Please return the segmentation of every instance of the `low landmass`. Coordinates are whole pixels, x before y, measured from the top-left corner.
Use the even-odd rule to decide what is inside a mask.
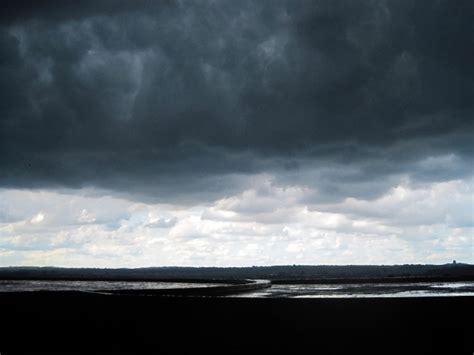
[[[153,267],[128,269],[124,268],[113,269],[103,268],[69,268],[47,267],[6,267],[0,268],[0,279],[9,280],[15,279],[78,280],[138,280],[142,281],[163,280],[194,280],[192,281],[259,279],[265,279],[270,280],[274,283],[299,283],[322,282],[329,283],[352,282],[400,282],[409,281],[413,282],[434,281],[474,281],[474,265],[461,263],[452,263],[441,265],[418,265],[414,264],[398,265],[347,265],[343,266],[329,265],[322,265],[310,266],[306,265],[278,266],[230,267]]]

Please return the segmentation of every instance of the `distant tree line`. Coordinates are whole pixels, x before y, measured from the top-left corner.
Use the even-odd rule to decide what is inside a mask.
[[[304,265],[282,266],[227,267],[154,267],[130,269],[122,268],[114,269],[92,268],[25,267],[8,267],[0,268],[0,279],[51,279],[100,280],[208,280],[229,280],[252,279],[287,280],[287,281],[298,280],[363,279],[384,279],[419,278],[474,280],[474,265],[458,263],[454,264],[436,265],[352,265],[342,266],[328,265],[308,266]]]

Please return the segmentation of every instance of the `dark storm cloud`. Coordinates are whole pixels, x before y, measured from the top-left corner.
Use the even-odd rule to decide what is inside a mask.
[[[157,197],[193,196],[211,199],[244,186],[238,175],[270,172],[286,183],[317,184],[330,195],[343,196],[350,194],[369,196],[385,191],[392,176],[407,174],[420,181],[435,181],[469,175],[472,154],[474,71],[473,2],[467,1],[230,1],[220,2],[84,1],[7,2],[1,16],[0,55],[0,89],[2,93],[0,108],[0,183],[4,186],[97,186]],[[448,165],[423,164],[428,158],[455,156]]]
[[[103,0],[99,1],[91,0],[84,0],[80,1],[70,0],[44,0],[40,2],[33,0],[22,0],[18,1],[12,0],[4,0],[2,3],[2,12],[0,15],[1,20],[6,23],[13,23],[26,20],[37,19],[49,21],[60,21],[102,14],[112,15],[124,12],[144,12],[152,2],[145,0],[137,0],[133,1],[123,0]],[[173,1],[161,1],[159,5],[163,6]]]

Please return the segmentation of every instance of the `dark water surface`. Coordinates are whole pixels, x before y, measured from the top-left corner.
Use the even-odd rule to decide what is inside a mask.
[[[140,281],[69,281],[47,280],[0,280],[0,292],[17,292],[40,291],[90,291],[117,290],[154,290],[167,289],[186,288],[209,287],[216,287],[226,285],[221,283],[204,283],[182,282],[152,282],[148,281],[144,282]]]
[[[274,285],[268,289],[232,297],[147,297],[147,292],[113,296],[88,291],[111,287],[109,282],[30,281],[4,282],[0,283],[2,291],[51,287],[55,292],[0,292],[0,351],[2,355],[52,353],[69,353],[186,354],[247,354],[253,352],[260,354],[417,354],[472,354],[474,349],[473,331],[472,282],[452,283],[325,285]],[[150,287],[150,283],[113,283],[118,287]],[[87,292],[61,292],[60,287],[83,288]],[[155,282],[152,287],[162,287],[166,284]],[[457,297],[435,297],[440,295]]]
[[[474,296],[474,281],[467,282],[447,282],[401,283],[350,284],[273,284],[270,288],[235,294],[229,297],[264,298],[352,298],[375,297],[412,297],[469,296]],[[70,291],[99,292],[105,290],[150,290],[213,287],[223,286],[227,284],[218,283],[168,282],[112,281],[64,281],[42,280],[0,280],[0,292],[51,291]]]
[[[271,288],[256,291],[239,295],[237,297],[285,298],[352,298],[375,297],[420,297],[461,296],[474,296],[474,282],[450,282],[428,283],[404,283],[394,284],[394,283],[348,284],[273,284]]]

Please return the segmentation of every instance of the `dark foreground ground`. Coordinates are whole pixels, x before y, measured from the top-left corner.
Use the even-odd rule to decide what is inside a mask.
[[[360,353],[421,354],[428,353],[451,354],[472,354],[474,350],[472,297],[361,299],[259,299],[203,297],[109,296],[70,292],[36,293],[0,294],[0,351],[2,355],[29,352],[129,353],[184,354],[210,353],[223,354],[275,353],[294,354],[349,354]]]

